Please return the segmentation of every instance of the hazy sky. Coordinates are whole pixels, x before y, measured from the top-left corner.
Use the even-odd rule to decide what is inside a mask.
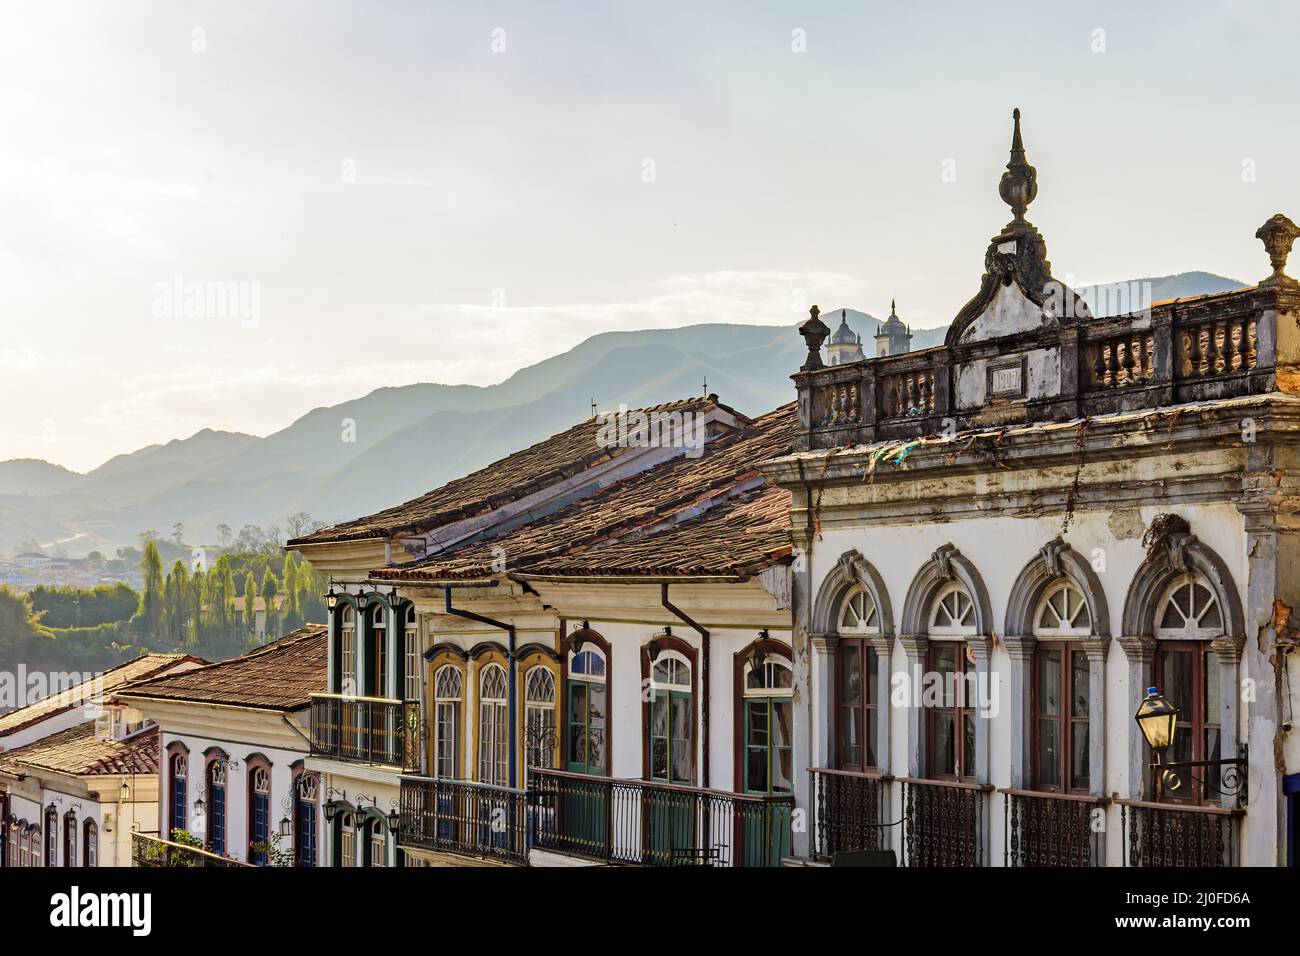
[[[429,381],[488,384],[599,331],[726,321],[793,324],[812,302],[884,313],[895,295],[903,318],[920,327],[945,323],[976,290],[986,244],[1009,215],[996,193],[1016,104],[1041,188],[1029,216],[1044,232],[1057,276],[1086,282],[1201,269],[1255,282],[1270,270],[1254,230],[1277,210],[1300,218],[1300,151],[1294,45],[1300,26],[1295,3],[1141,3],[1042,5],[1023,3],[627,3],[135,2],[57,4],[45,1],[0,6],[0,457],[39,457],[84,470],[116,453],[212,427],[267,434],[315,406],[353,398],[379,385]],[[175,281],[242,284],[256,317],[190,315],[166,293]]]

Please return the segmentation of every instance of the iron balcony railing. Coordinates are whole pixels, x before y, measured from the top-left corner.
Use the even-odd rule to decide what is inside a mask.
[[[420,771],[420,714],[418,701],[406,701],[332,694],[316,694],[311,697],[310,735],[312,755],[352,762],[396,767],[406,771]]]
[[[1106,797],[1008,789],[998,791],[1003,795],[1004,865],[1012,867],[1086,867],[1102,865],[1104,844]]]
[[[990,785],[953,781],[906,778],[901,778],[903,807],[903,865],[915,867],[976,867],[986,865],[989,795],[994,788]]]
[[[1122,839],[1125,866],[1156,867],[1229,867],[1237,864],[1237,829],[1244,810],[1219,807],[1150,802],[1120,799]]]
[[[887,829],[886,809],[888,786],[893,777],[875,772],[855,772],[813,767],[810,771],[812,783],[813,825],[810,841],[814,858],[832,859],[837,853],[889,849],[891,842]]]
[[[528,802],[526,793],[521,790],[461,781],[405,776],[400,781],[398,843],[403,846],[525,864],[528,860]]]
[[[699,865],[730,867],[778,866],[790,852],[794,796],[752,795],[530,768],[530,795],[534,847],[599,862],[654,866]]]
[[[132,834],[132,867],[248,867],[249,864],[215,854],[199,847],[191,846],[136,832]]]

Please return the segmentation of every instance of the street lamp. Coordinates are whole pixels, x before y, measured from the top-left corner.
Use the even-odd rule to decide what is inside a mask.
[[[279,834],[281,838],[287,840],[291,834],[291,822],[288,816],[284,816],[279,823]]]
[[[334,612],[337,606],[338,596],[331,583],[331,585],[325,599],[326,607],[329,612]]]
[[[1148,744],[1156,755],[1158,763],[1161,754],[1173,744],[1178,712],[1163,695],[1159,694],[1157,687],[1148,687],[1146,696],[1141,703],[1135,715],[1135,719],[1138,723]]]

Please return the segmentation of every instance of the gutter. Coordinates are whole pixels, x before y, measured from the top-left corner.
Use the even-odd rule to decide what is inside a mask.
[[[517,787],[517,767],[518,757],[516,716],[517,718],[516,669],[516,634],[514,625],[500,621],[463,609],[453,608],[452,603],[452,588],[448,586],[444,588],[446,614],[470,620],[506,631],[508,635],[508,698],[507,703],[509,732],[508,785],[512,790]]]
[[[707,789],[711,786],[710,775],[710,726],[709,715],[711,707],[710,686],[710,632],[670,602],[668,593],[669,582],[661,582],[661,605],[678,619],[692,628],[700,635],[702,647],[701,656],[701,693],[704,703],[701,709],[701,734],[702,744],[701,767],[701,786]]]

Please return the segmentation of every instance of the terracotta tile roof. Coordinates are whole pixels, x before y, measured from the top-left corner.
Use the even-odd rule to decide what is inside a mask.
[[[0,715],[0,738],[26,728],[40,721],[81,705],[101,693],[105,696],[129,683],[156,677],[164,670],[184,661],[206,662],[199,658],[180,653],[154,653],[143,655],[104,671],[101,675],[49,696],[33,704]]]
[[[327,626],[313,623],[298,629],[278,640],[239,657],[182,673],[135,685],[117,697],[129,703],[133,697],[292,711],[308,706],[310,694],[324,692],[327,687]]]
[[[605,448],[597,443],[599,420],[592,418],[398,506],[290,540],[286,546],[385,537],[404,531],[435,527],[491,511],[507,503],[518,500],[625,452],[623,448]],[[721,407],[744,421],[744,417],[712,396],[685,399],[641,409],[646,413],[696,410],[711,406]]]
[[[22,772],[26,769],[40,769],[75,775],[134,774],[156,774],[159,766],[159,729],[153,726],[124,739],[99,739],[95,733],[95,721],[91,720],[64,730],[0,756],[0,769],[9,772]]]
[[[573,574],[601,574],[606,554],[616,565],[611,574],[732,575],[769,565],[789,553],[788,492],[764,487],[757,463],[789,452],[797,420],[794,402],[754,420],[741,431],[710,441],[699,458],[679,457],[623,479],[597,493],[530,524],[509,529],[491,537],[417,561],[373,571],[371,578],[398,581],[466,580],[493,576],[503,553],[508,572],[524,574],[565,567],[590,569]],[[696,528],[706,525],[719,537],[706,548]],[[752,535],[745,530],[744,522],[758,522]],[[774,525],[772,508],[781,512]]]

